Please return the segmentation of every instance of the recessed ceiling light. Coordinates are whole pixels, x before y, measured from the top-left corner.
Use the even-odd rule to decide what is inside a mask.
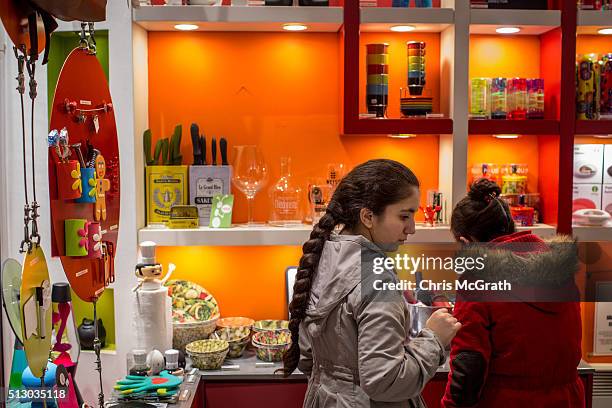
[[[308,29],[309,28],[305,25],[301,24],[295,24],[291,23],[289,24],[285,24],[283,25],[283,29],[289,31],[303,31]]]
[[[497,134],[495,135],[492,136],[499,139],[515,139],[519,138],[519,135],[517,134]]]
[[[598,30],[598,33],[604,35],[612,35],[612,28],[603,28]]]
[[[197,30],[199,27],[197,25],[193,24],[178,24],[173,27],[176,29],[182,31],[190,31]]]
[[[397,25],[389,27],[391,28],[389,29],[394,32],[410,32],[415,30],[416,28],[415,26],[411,25]]]
[[[605,135],[594,135],[595,138],[606,139],[612,139],[612,134],[609,134]]]
[[[500,27],[496,29],[496,32],[500,34],[513,34],[517,33],[521,31],[521,29],[517,27]]]
[[[392,138],[404,139],[415,138],[416,136],[416,134],[390,134],[389,137]]]

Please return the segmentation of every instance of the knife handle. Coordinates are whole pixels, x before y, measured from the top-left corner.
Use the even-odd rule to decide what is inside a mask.
[[[212,160],[211,164],[214,165],[216,165],[216,138],[213,137],[212,139],[211,146],[211,154]]]
[[[202,136],[198,139],[200,140],[201,152],[201,165],[206,165],[207,160],[206,155],[207,157],[206,150],[206,138],[203,136]]]
[[[222,162],[221,164],[225,166],[228,165],[227,154],[227,141],[226,139],[222,137],[219,142]]]

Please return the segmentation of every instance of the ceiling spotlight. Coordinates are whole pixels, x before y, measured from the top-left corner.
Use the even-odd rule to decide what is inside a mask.
[[[495,135],[492,136],[499,139],[515,139],[519,138],[519,135],[517,134],[497,134]]]
[[[173,27],[176,29],[182,31],[190,31],[197,30],[199,27],[197,25],[193,24],[178,24]]]
[[[513,34],[517,33],[521,31],[521,29],[517,27],[500,27],[496,29],[496,32],[500,34]]]
[[[595,138],[604,139],[612,139],[612,134],[609,134],[605,135],[594,135]]]
[[[282,28],[287,31],[303,31],[308,29],[307,25],[299,24],[289,23],[291,24],[284,24]]]
[[[415,138],[416,136],[416,134],[390,134],[389,137],[391,138],[404,139]]]
[[[415,30],[416,28],[415,26],[411,25],[397,25],[389,27],[391,28],[389,29],[394,32],[410,32]]]
[[[612,35],[612,28],[603,28],[598,30],[598,33],[604,35]]]

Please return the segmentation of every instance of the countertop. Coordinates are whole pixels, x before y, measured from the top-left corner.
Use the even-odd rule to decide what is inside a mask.
[[[255,350],[248,348],[244,353],[243,357],[236,359],[227,359],[224,363],[221,370],[200,370],[201,380],[208,381],[239,380],[286,380],[281,374],[274,374],[275,370],[282,368],[282,362],[274,363],[270,365],[262,365],[263,361],[256,359]],[[583,360],[581,360],[578,369],[579,374],[587,374],[592,373],[596,370]],[[289,380],[305,380],[307,377],[297,369],[288,379]],[[448,373],[449,369],[448,359],[445,364],[437,369],[437,373],[440,374]]]

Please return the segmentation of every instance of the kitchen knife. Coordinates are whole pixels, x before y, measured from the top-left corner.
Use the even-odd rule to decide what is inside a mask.
[[[211,146],[211,154],[212,160],[211,164],[214,165],[216,165],[216,138],[213,137],[212,139]]]
[[[227,141],[226,139],[222,137],[219,144],[220,146],[221,158],[222,162],[221,164],[225,166],[228,165],[227,154]]]
[[[201,157],[202,153],[199,138],[199,128],[197,124],[193,123],[190,128],[192,142],[193,150],[193,165],[197,165],[201,164]]]
[[[201,160],[200,164],[202,165],[206,165],[206,160],[207,162],[206,155],[206,140],[204,135],[201,135],[199,139],[199,142],[202,154],[201,156]]]

